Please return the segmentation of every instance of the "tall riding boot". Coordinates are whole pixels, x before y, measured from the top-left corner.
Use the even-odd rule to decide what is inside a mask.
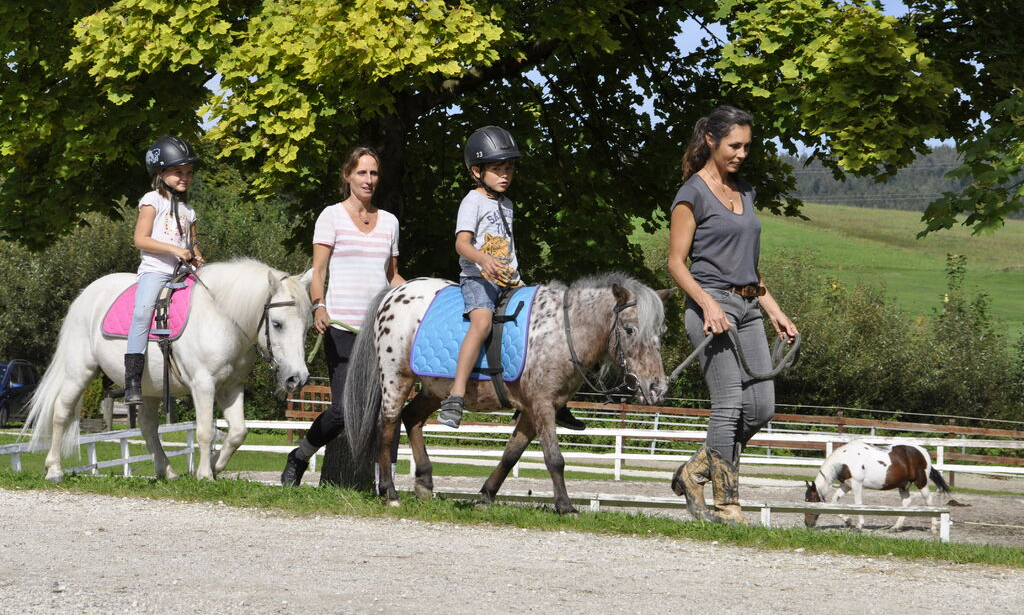
[[[704,444],[689,460],[678,468],[672,480],[672,490],[679,496],[685,496],[689,513],[697,520],[709,520],[709,515],[704,496],[704,483],[709,480],[709,466],[707,450]]]
[[[141,380],[145,363],[145,355],[140,353],[133,353],[129,354],[125,354],[125,387],[124,402],[130,405],[141,404],[143,400],[141,390]]]
[[[710,512],[710,520],[717,522],[747,525],[747,521],[740,506],[738,469],[734,463],[720,456],[718,452],[710,448],[708,449],[709,469],[713,490],[713,497],[715,505],[715,510]]]

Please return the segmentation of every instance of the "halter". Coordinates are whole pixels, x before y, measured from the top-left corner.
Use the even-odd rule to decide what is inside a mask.
[[[276,307],[296,306],[296,300],[287,301],[271,302],[272,295],[264,304],[262,316],[257,326],[257,335],[261,326],[264,331],[268,355],[264,355],[258,344],[254,342],[254,346],[261,357],[276,368],[277,366],[272,345],[271,346],[269,330],[270,329],[269,314],[269,309]],[[287,275],[281,278],[282,281],[288,277]]]
[[[623,375],[622,381],[614,387],[603,389],[589,380],[574,349],[569,318],[569,287],[564,291],[563,314],[564,325],[570,357],[570,361],[584,381],[593,391],[606,396],[605,403],[613,403],[612,393],[624,389],[633,392],[638,390],[637,384],[640,379],[627,369],[627,363],[619,329],[619,321],[620,313],[626,309],[637,305],[636,301],[625,303],[618,302],[613,309],[614,317],[612,328],[615,338],[615,359]],[[647,400],[647,393],[640,388],[641,395]]]

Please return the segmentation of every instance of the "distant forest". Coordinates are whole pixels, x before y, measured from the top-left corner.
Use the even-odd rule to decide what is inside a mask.
[[[956,149],[949,146],[939,146],[926,156],[920,157],[910,166],[899,171],[894,177],[883,183],[876,183],[871,177],[863,178],[848,177],[845,181],[837,181],[830,170],[822,166],[817,160],[805,167],[806,158],[784,156],[783,161],[793,166],[797,187],[794,195],[807,202],[827,204],[839,204],[859,207],[919,211],[924,211],[929,203],[941,196],[946,191],[958,192],[967,180],[948,179],[945,174],[959,165]],[[1021,218],[1023,212],[1019,211],[1014,217]]]

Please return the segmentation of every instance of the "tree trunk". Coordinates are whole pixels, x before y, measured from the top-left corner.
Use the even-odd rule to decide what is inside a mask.
[[[403,220],[403,213],[405,200],[404,177],[405,162],[404,158],[407,123],[403,118],[400,111],[394,114],[383,116],[362,125],[360,129],[360,136],[362,143],[368,145],[377,151],[381,159],[380,178],[374,196],[374,205],[395,215],[401,224]]]

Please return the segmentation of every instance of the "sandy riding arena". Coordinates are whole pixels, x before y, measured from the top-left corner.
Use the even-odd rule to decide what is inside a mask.
[[[195,504],[49,492],[0,490],[0,514],[5,521],[0,540],[0,613],[340,613],[700,613],[892,613],[896,604],[900,613],[972,613],[984,604],[988,614],[1023,613],[1021,570],[880,558],[765,551],[702,542],[636,537],[623,537],[379,519],[335,517],[308,518],[214,504]],[[1021,497],[1005,497],[1015,507],[1021,524]],[[953,540],[962,540],[965,526],[954,523]],[[981,496],[957,496],[979,507]]]

